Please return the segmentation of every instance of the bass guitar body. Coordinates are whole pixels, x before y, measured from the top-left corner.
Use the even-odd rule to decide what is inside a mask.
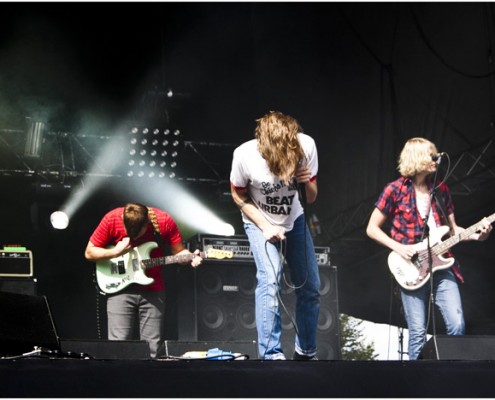
[[[428,252],[427,240],[417,244],[418,249],[418,253],[410,260],[404,258],[395,252],[391,252],[388,257],[388,262],[389,268],[394,277],[401,287],[410,290],[414,290],[420,288],[430,280],[431,274],[439,270],[450,268],[454,262],[454,258],[445,258],[434,251]],[[440,240],[450,229],[446,226],[441,226],[435,236],[430,237],[430,242],[433,249]],[[431,257],[431,271],[430,268],[430,255]]]

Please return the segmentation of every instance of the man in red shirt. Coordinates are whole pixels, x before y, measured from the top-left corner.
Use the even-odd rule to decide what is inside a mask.
[[[190,266],[197,267],[203,262],[198,250],[192,253],[184,247],[181,235],[175,222],[169,214],[156,208],[147,207],[138,203],[130,203],[123,207],[118,207],[108,212],[102,219],[90,238],[85,251],[86,259],[95,262],[117,258],[148,242],[157,242],[159,246],[150,252],[150,258],[163,257],[163,244],[168,244],[172,255],[190,255]],[[160,266],[146,269],[146,276],[153,279],[152,283],[145,285],[131,284],[118,292],[107,297],[108,340],[129,340],[134,339],[133,332],[135,321],[139,317],[139,332],[141,340],[146,340],[150,345],[150,355],[155,357],[162,338],[164,309],[165,304],[164,286]]]

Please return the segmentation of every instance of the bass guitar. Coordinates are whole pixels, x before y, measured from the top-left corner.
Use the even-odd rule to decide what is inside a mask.
[[[450,268],[454,262],[454,258],[446,258],[442,256],[447,250],[481,229],[483,225],[481,221],[456,235],[450,237],[442,242],[441,240],[449,231],[449,226],[440,226],[430,237],[430,250],[428,250],[427,238],[422,242],[417,244],[418,248],[418,253],[410,260],[404,258],[397,253],[393,251],[388,255],[388,265],[390,270],[401,287],[410,290],[414,290],[423,286],[429,279],[432,274],[439,270]],[[495,213],[486,218],[491,224],[495,219]],[[431,254],[432,267],[430,272],[430,256]]]
[[[96,277],[99,288],[105,293],[112,294],[119,292],[131,284],[148,285],[154,282],[154,279],[149,277],[144,273],[146,269],[159,266],[190,261],[194,258],[195,254],[184,254],[150,258],[150,252],[159,246],[156,242],[147,242],[135,247],[125,254],[108,260],[101,260],[96,263]],[[201,258],[213,258],[220,259],[233,257],[233,252],[210,248],[207,252],[200,252]]]

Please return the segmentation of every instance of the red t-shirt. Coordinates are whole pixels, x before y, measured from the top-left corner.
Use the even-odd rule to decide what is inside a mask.
[[[104,248],[110,246],[115,245],[124,238],[128,236],[124,225],[123,218],[124,207],[119,207],[108,212],[102,219],[90,238],[91,243],[95,246]],[[183,241],[178,228],[175,222],[169,214],[159,209],[153,208],[156,215],[163,242],[172,246]],[[161,267],[153,267],[146,270],[146,275],[154,279],[153,283],[145,286],[141,285],[130,285],[134,289],[141,288],[145,290],[159,291],[164,289],[164,283],[162,278]],[[136,240],[131,242],[132,248],[147,242],[156,242],[153,226],[149,221],[145,234],[140,237]],[[162,248],[156,248],[151,251],[150,257],[160,257],[164,256]]]

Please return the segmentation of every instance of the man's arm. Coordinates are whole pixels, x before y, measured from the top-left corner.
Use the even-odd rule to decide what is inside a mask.
[[[245,188],[237,188],[231,185],[231,194],[234,202],[241,211],[256,225],[262,230],[264,236],[267,241],[276,242],[285,239],[285,231],[283,227],[274,225],[269,222],[252,202]]]
[[[95,246],[90,240],[88,243],[85,252],[85,258],[90,261],[95,261],[114,258],[126,253],[131,249],[130,243],[130,239],[127,237],[121,240],[115,247],[111,248],[104,248]]]
[[[406,259],[410,259],[417,253],[417,249],[415,245],[405,245],[398,242],[393,239],[383,231],[382,227],[387,219],[387,215],[377,208],[375,208],[372,213],[367,227],[366,232],[369,237],[377,242],[382,245],[394,251],[404,258]]]
[[[316,178],[311,182],[311,172],[309,168],[305,167],[301,167],[296,170],[296,181],[299,183],[304,183],[305,186],[306,198],[307,203],[309,204],[313,203],[316,199],[318,191]]]
[[[195,255],[191,261],[190,265],[195,268],[196,267],[200,265],[201,265],[203,259],[200,255],[200,251],[196,249],[194,253],[192,253],[187,249],[183,246],[182,242],[178,243],[170,246],[171,253],[174,255],[190,254],[194,254]],[[188,263],[183,263],[186,264]]]

